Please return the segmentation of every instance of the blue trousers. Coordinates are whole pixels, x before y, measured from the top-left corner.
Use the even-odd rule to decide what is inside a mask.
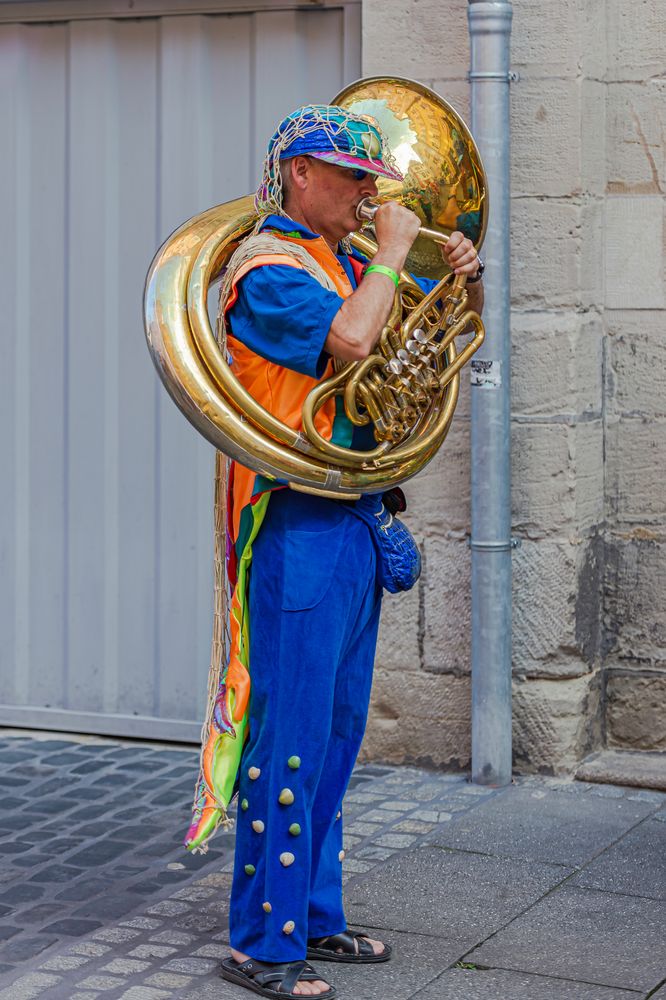
[[[375,551],[368,527],[341,503],[284,490],[274,493],[254,547],[249,591],[251,688],[249,734],[241,763],[235,863],[230,912],[230,940],[232,947],[262,962],[287,962],[305,958],[307,939],[338,933],[346,927],[342,901],[342,800],[358,753],[366,723],[382,593],[376,581]]]

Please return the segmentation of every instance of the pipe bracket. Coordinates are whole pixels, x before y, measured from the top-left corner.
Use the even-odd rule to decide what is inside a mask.
[[[473,540],[470,535],[468,538],[468,547],[473,550],[478,551],[511,551],[520,547],[522,543],[520,538],[512,537],[507,541],[497,540]]]
[[[520,82],[521,78],[517,71],[500,72],[488,71],[470,71],[468,74],[468,82],[481,81],[496,81],[512,83]]]

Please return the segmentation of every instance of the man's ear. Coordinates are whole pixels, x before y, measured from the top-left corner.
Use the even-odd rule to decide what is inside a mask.
[[[290,163],[291,179],[293,184],[297,187],[302,190],[306,188],[309,177],[311,164],[309,157],[301,155],[293,158]]]

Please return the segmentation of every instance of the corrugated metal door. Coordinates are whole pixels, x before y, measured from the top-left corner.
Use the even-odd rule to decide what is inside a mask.
[[[2,339],[0,374],[0,723],[174,739],[197,739],[204,706],[212,608],[212,450],[181,416],[156,379],[145,345],[141,319],[142,284],[153,252],[171,230],[196,211],[255,189],[264,144],[276,120],[301,103],[327,100],[346,82],[359,75],[358,7],[122,20],[104,19],[33,25],[0,24],[0,291]]]

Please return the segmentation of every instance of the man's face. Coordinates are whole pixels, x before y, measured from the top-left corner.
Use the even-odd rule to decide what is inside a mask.
[[[337,241],[361,227],[361,223],[356,216],[356,207],[364,198],[375,197],[378,192],[375,175],[343,167],[312,157],[307,157],[305,176],[306,184],[299,192],[311,228],[328,238]]]

